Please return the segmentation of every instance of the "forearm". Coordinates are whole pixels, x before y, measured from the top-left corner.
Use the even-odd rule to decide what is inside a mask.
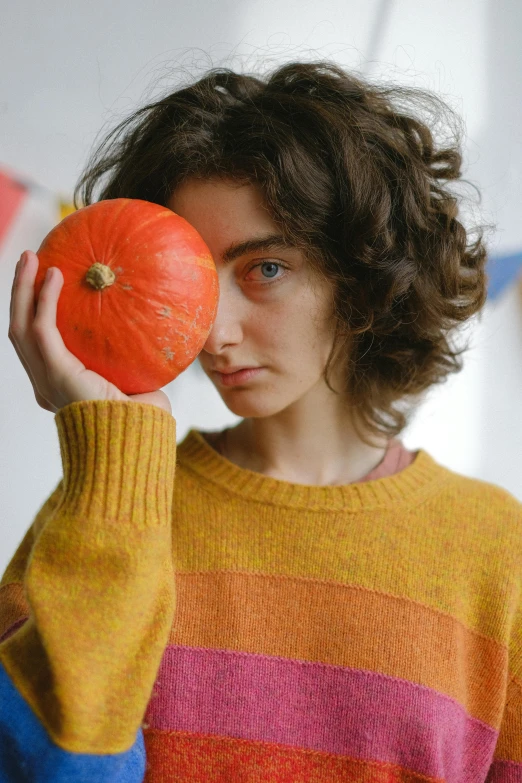
[[[128,751],[135,743],[172,623],[175,602],[171,550],[171,512],[175,459],[175,421],[168,413],[150,405],[96,401],[71,404],[56,414],[64,469],[63,496],[51,518],[45,522],[32,549],[24,582],[31,613],[28,621],[0,646],[0,660],[8,677],[57,747],[77,754],[116,754]]]

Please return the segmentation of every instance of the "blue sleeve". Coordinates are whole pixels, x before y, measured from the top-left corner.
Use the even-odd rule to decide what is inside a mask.
[[[140,728],[133,746],[127,751],[119,754],[101,755],[68,752],[54,743],[32,710],[19,693],[0,662],[0,783],[142,783],[145,775],[146,757],[142,729]]]

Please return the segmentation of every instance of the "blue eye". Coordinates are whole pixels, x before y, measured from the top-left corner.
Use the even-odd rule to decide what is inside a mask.
[[[260,266],[265,267],[271,267],[273,271],[273,274],[270,274],[267,276],[272,277],[277,273],[277,269],[279,265],[273,262],[265,262],[260,265]]]
[[[266,273],[262,271],[262,279],[259,279],[252,281],[265,286],[278,282],[283,279],[286,275],[283,270],[287,269],[282,264],[270,261],[264,262],[255,265],[248,271],[250,272],[260,267],[265,269]],[[276,276],[279,271],[283,271],[283,273]]]

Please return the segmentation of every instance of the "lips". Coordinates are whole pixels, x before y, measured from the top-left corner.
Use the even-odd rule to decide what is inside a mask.
[[[215,368],[211,371],[226,375],[245,370],[258,369],[257,367],[247,366],[239,366],[223,369]]]
[[[264,371],[264,367],[254,367],[252,368],[244,368],[239,370],[226,372],[221,372],[214,371],[220,384],[224,386],[242,386],[250,382],[254,378]]]

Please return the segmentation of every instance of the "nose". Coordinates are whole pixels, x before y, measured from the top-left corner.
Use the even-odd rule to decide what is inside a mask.
[[[241,323],[241,307],[240,296],[233,290],[233,286],[228,286],[220,281],[220,289],[217,312],[215,319],[202,350],[213,355],[220,355],[226,348],[241,344],[243,337],[243,331]]]

